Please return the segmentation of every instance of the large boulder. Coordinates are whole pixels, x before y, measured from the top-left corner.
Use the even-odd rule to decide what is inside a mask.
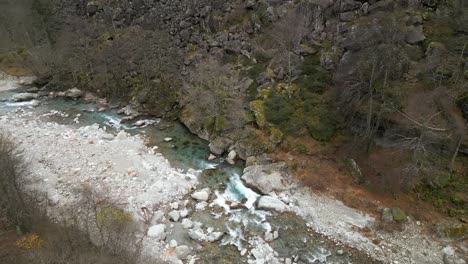
[[[209,147],[211,152],[216,155],[222,155],[229,147],[229,146],[233,144],[233,141],[227,138],[221,136],[217,136],[219,137],[216,137],[210,142]]]
[[[19,93],[12,96],[11,101],[16,102],[29,101],[38,98],[38,94],[32,93]]]
[[[286,180],[287,172],[286,164],[282,162],[283,163],[276,163],[265,165],[255,165],[244,168],[244,173],[241,178],[247,186],[263,194],[268,194],[274,191],[283,191],[287,189],[289,185]]]

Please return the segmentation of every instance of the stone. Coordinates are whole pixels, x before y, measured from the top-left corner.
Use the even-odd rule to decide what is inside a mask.
[[[182,246],[177,246],[174,250],[174,254],[180,259],[185,259],[191,252],[190,248],[189,247],[185,245],[180,245]]]
[[[455,249],[451,246],[447,246],[442,250],[443,254],[444,252],[443,259],[444,264],[466,264],[465,260],[464,260],[456,254]]]
[[[86,7],[86,11],[89,16],[94,16],[97,12],[99,9],[99,5],[95,2],[91,2],[87,3]]]
[[[232,165],[235,164],[235,161],[234,161],[237,156],[237,155],[236,151],[232,150],[231,150],[228,155],[226,159],[227,162]]]
[[[201,201],[207,201],[209,199],[210,193],[210,189],[208,188],[206,188],[199,191],[194,192],[191,196],[193,199]]]
[[[274,191],[283,191],[288,189],[288,185],[285,180],[286,172],[286,163],[272,163],[274,164],[262,165],[253,165],[245,168],[244,173],[241,178],[247,186],[263,194],[268,194]]]
[[[219,240],[223,237],[224,233],[222,232],[213,232],[206,234],[203,231],[200,227],[196,227],[194,228],[189,230],[188,233],[189,237],[193,239],[194,240],[201,242],[214,242]]]
[[[271,232],[267,232],[265,235],[265,241],[270,242],[274,240],[273,234]]]
[[[344,254],[344,250],[342,249],[338,249],[340,250],[337,250],[336,254],[339,256],[345,255]]]
[[[171,142],[173,139],[169,137],[167,137],[163,139],[165,140],[163,141],[167,142]]]
[[[325,52],[320,55],[320,66],[321,66],[326,70],[330,70],[328,71],[335,70],[339,60],[338,55],[333,52]]]
[[[171,211],[168,215],[170,220],[176,222],[180,219],[180,214],[179,212],[174,210],[175,211]]]
[[[32,100],[31,102],[31,106],[34,107],[36,107],[40,105],[42,103],[38,100]]]
[[[65,97],[72,99],[77,99],[83,96],[84,93],[80,90],[76,88],[74,88],[67,90],[65,93]]]
[[[230,140],[226,138],[222,137],[216,137],[211,141],[209,145],[210,151],[211,152],[216,155],[222,155],[228,148],[233,142]]]
[[[359,10],[359,14],[363,15],[364,16],[368,15],[369,13],[369,8],[370,6],[368,2],[367,2],[363,3],[363,4]]]
[[[341,22],[350,22],[354,20],[355,16],[354,12],[343,12],[345,13],[340,13],[339,16]]]
[[[178,244],[176,240],[172,239],[169,243],[169,247],[173,248],[177,247]]]
[[[421,25],[413,27],[415,26],[410,27],[408,32],[406,34],[406,42],[410,44],[417,44],[423,42],[426,38],[424,34],[423,26]]]
[[[37,99],[39,96],[37,94],[33,93],[19,93],[12,96],[11,101],[16,102],[29,101],[35,99]]]
[[[397,222],[405,222],[407,220],[405,212],[398,207],[394,207],[390,209],[393,217],[393,220]]]
[[[209,161],[214,160],[217,158],[214,154],[210,154],[208,158]]]
[[[180,211],[180,217],[183,218],[187,217],[189,215],[189,211],[185,208],[184,209]]]
[[[175,210],[179,208],[179,203],[177,202],[172,202],[174,203],[170,203],[171,210],[172,209],[174,209]]]
[[[241,51],[242,44],[241,41],[237,40],[231,40],[226,43],[225,47],[224,47],[226,52],[232,54],[239,54]]]
[[[353,0],[341,0],[340,3],[340,12],[347,12],[356,10],[360,8],[362,4],[361,2]]]
[[[183,228],[188,229],[192,228],[193,226],[193,222],[189,219],[183,219],[181,223]]]
[[[258,200],[257,208],[267,210],[272,210],[280,212],[283,212],[288,210],[288,206],[276,197],[268,196],[261,196]]]
[[[157,225],[151,226],[148,231],[148,236],[153,238],[157,240],[158,241],[164,240],[166,237],[166,226],[163,224],[159,224]]]

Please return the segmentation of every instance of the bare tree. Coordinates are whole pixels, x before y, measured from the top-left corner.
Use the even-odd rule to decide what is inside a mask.
[[[306,22],[307,23],[305,14],[296,10],[292,11],[275,24],[275,25],[271,30],[269,34],[272,37],[279,47],[279,54],[275,58],[281,62],[286,62],[288,86],[287,85],[289,98],[291,98],[292,94],[291,86],[293,74],[295,67],[292,56],[294,52],[299,46],[304,36],[307,32]]]

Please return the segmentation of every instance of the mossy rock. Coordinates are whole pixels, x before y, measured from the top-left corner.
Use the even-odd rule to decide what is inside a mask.
[[[281,130],[279,129],[274,127],[270,127],[270,136],[269,138],[271,142],[275,144],[279,144],[282,140],[283,138],[283,134]]]
[[[439,235],[446,238],[453,239],[459,239],[466,238],[468,234],[468,225],[465,223],[461,222],[443,221],[445,222],[440,222],[436,224],[436,229]]]
[[[267,70],[267,74],[268,78],[272,79],[276,78],[276,74],[274,73],[273,69],[269,68]]]
[[[407,219],[407,217],[405,213],[401,208],[397,207],[393,207],[392,209],[391,207],[391,211],[393,218],[393,220],[396,222],[405,222]]]
[[[225,118],[223,117],[225,116],[216,116],[215,119],[215,131],[219,132],[220,131],[221,131],[225,128],[226,122]]]
[[[264,128],[267,124],[265,116],[265,112],[264,101],[260,100],[257,100],[250,102],[250,109],[253,111],[257,125],[261,128]]]

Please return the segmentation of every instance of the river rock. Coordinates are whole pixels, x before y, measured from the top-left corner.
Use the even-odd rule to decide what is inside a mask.
[[[190,253],[191,251],[189,247],[185,245],[180,245],[182,246],[177,246],[174,251],[174,252],[177,257],[177,258],[182,259],[186,258]]]
[[[247,186],[263,194],[268,194],[274,191],[283,191],[288,189],[288,184],[285,179],[286,173],[286,164],[282,162],[283,163],[276,163],[265,165],[256,165],[250,166],[244,169],[244,173],[241,178]]]
[[[214,154],[210,154],[208,158],[209,161],[214,160],[217,158]]]
[[[166,231],[166,226],[163,224],[159,224],[157,225],[151,226],[148,231],[148,236],[153,238],[159,241],[163,240],[166,238],[166,234],[165,229]]]
[[[178,244],[176,240],[175,239],[171,239],[173,240],[170,240],[169,245],[169,247],[174,248],[178,246]]]
[[[223,237],[224,233],[222,232],[212,232],[205,234],[201,228],[197,227],[192,229],[188,232],[189,237],[193,239],[194,240],[201,242],[214,242],[219,240]]]
[[[34,93],[19,93],[12,96],[11,101],[16,102],[28,101],[39,98],[38,97],[38,95]]]
[[[210,189],[208,188],[206,188],[199,191],[194,192],[191,196],[193,199],[201,201],[207,201],[209,199],[210,193]]]
[[[269,210],[274,210],[279,212],[283,212],[288,210],[288,206],[276,197],[268,196],[261,196],[258,201],[257,207],[260,209]]]
[[[176,222],[180,219],[180,214],[179,212],[174,210],[175,211],[171,211],[168,215],[170,220]]]
[[[42,103],[38,100],[32,100],[31,102],[31,106],[34,107],[36,107],[40,105]]]
[[[234,161],[237,155],[237,153],[233,150],[231,150],[228,155],[226,161],[230,164],[232,165],[236,162]]]
[[[64,93],[65,97],[67,97],[71,99],[77,99],[83,96],[83,92],[80,90],[76,88],[73,88],[68,90]]]
[[[189,219],[183,219],[181,223],[183,228],[188,229],[192,228],[193,226],[193,222]]]

